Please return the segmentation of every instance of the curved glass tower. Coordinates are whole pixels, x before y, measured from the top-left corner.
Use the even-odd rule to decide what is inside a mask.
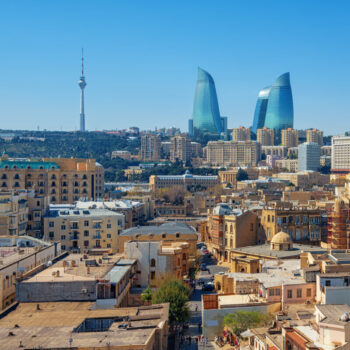
[[[273,85],[271,86],[268,99],[265,121],[264,126],[268,128],[276,130],[280,130],[289,128],[293,128],[293,101],[291,88],[290,81],[290,73],[284,73],[283,75],[279,76]]]
[[[252,130],[255,134],[257,133],[257,129],[260,129],[264,127],[267,107],[270,90],[271,87],[266,87],[259,92],[255,110],[253,123]]]
[[[198,67],[198,75],[196,88],[195,93],[192,118],[193,120],[193,128],[195,132],[196,129],[203,133],[210,133],[217,134],[221,133],[222,129],[222,125],[214,80],[209,73]]]

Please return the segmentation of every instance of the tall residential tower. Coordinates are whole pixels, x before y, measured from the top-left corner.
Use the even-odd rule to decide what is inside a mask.
[[[83,51],[82,49],[82,53],[81,64],[82,64],[81,75],[80,79],[78,82],[78,84],[81,90],[80,107],[80,130],[81,132],[85,132],[85,121],[84,102],[84,90],[86,86],[87,85],[85,81],[84,70],[84,64]]]

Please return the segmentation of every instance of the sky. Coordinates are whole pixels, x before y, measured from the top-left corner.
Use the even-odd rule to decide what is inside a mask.
[[[189,117],[191,116],[198,66],[208,71],[215,80],[221,115],[228,116],[228,127],[251,126],[257,97],[259,90],[272,83],[282,73],[290,71],[294,103],[294,128],[301,129],[316,127],[324,131],[325,135],[341,133],[349,129],[350,93],[350,20],[350,1],[314,0],[295,0],[291,1],[271,0],[242,1],[226,0],[167,0],[113,0],[85,1],[73,0],[2,0],[0,4],[0,129],[59,130],[76,130],[79,126],[79,87],[81,47],[84,47],[86,80],[85,99],[86,126],[88,130],[121,129],[136,126],[145,129],[176,126],[186,131]]]

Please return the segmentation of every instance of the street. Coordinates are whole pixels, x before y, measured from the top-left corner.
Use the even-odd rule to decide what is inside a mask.
[[[206,283],[213,280],[214,275],[218,273],[227,271],[227,268],[223,267],[217,265],[217,261],[208,257],[207,255],[203,255],[202,262],[206,264],[209,271],[199,271],[196,276],[196,286],[192,295],[189,303],[190,307],[190,313],[189,328],[185,332],[185,342],[180,345],[179,349],[215,349],[212,343],[205,344],[199,341],[197,345],[196,341],[196,337],[201,336],[202,332],[202,328],[198,326],[202,324],[201,307],[201,298],[202,294],[206,294],[215,293],[215,289],[211,292],[206,291],[202,291],[202,285],[198,285],[198,281],[202,281]],[[191,337],[191,343],[189,343],[189,338],[187,337]]]

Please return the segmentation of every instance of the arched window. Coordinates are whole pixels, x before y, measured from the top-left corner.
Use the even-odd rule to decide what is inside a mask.
[[[155,259],[152,258],[150,261],[150,267],[155,267],[156,266],[156,262]]]

